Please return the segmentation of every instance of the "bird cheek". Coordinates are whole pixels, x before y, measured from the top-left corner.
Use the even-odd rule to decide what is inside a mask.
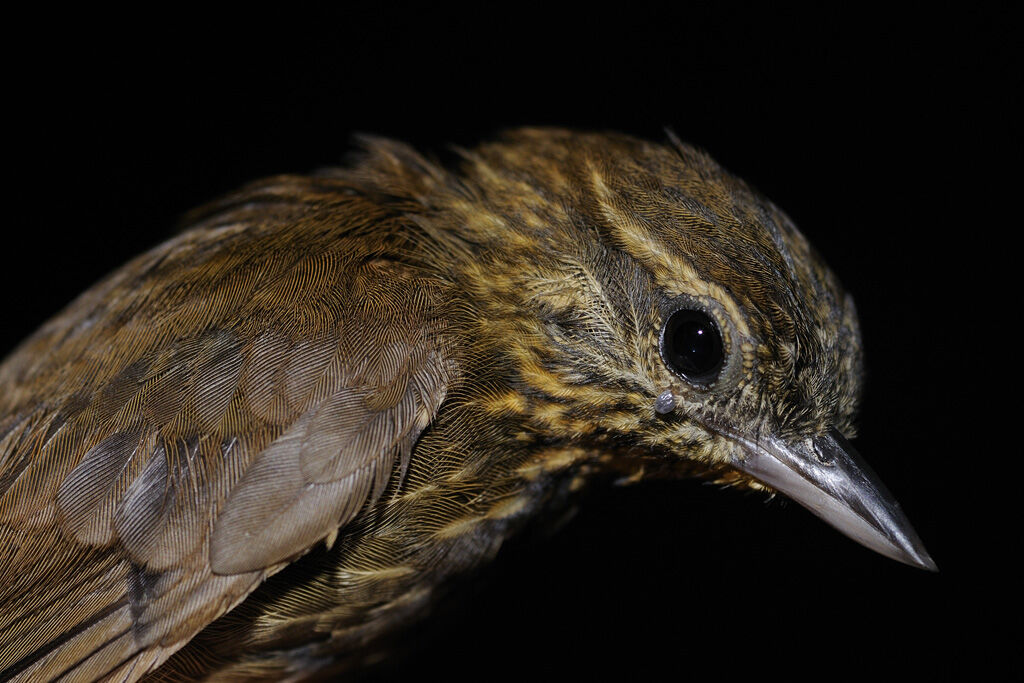
[[[723,445],[719,436],[709,431],[700,423],[693,421],[685,421],[673,426],[671,433],[667,434],[665,440],[665,445],[671,455],[683,462],[696,462],[714,466],[727,463],[727,456],[723,451]]]

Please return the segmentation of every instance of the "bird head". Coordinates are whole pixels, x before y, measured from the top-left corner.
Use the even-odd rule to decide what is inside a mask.
[[[502,404],[527,416],[537,433],[571,442],[599,444],[601,450],[651,457],[711,473],[724,482],[781,491],[857,541],[895,560],[934,570],[935,566],[893,497],[846,439],[852,437],[862,378],[860,334],[853,299],[791,220],[778,208],[700,151],[674,139],[662,146],[625,136],[524,128],[463,154],[462,174],[445,178],[435,171],[421,201],[444,215],[444,221],[421,222],[454,252],[462,251],[460,278],[474,300],[486,309],[479,332],[507,363],[516,398]],[[441,223],[459,228],[448,233],[437,228]]]

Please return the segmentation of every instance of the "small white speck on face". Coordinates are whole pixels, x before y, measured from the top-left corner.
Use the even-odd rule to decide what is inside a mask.
[[[671,389],[666,389],[656,399],[654,406],[654,410],[659,414],[665,414],[670,412],[674,409],[676,402],[676,398]]]

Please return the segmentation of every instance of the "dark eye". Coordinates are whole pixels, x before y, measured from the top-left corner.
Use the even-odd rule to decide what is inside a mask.
[[[717,326],[709,315],[699,310],[681,309],[671,314],[664,327],[661,339],[661,355],[668,367],[690,383],[702,385],[710,384],[716,379],[723,365],[724,357],[722,338]]]

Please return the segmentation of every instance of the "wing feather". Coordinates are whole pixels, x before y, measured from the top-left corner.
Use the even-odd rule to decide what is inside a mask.
[[[219,215],[135,260],[87,292],[16,350],[0,367],[0,663],[0,679],[137,679],[159,664],[208,623],[237,604],[265,578],[350,521],[381,494],[391,478],[404,471],[417,438],[433,419],[458,371],[454,341],[446,331],[447,309],[454,298],[446,283],[387,256],[381,245],[408,228],[402,220],[351,192],[330,203],[281,202],[256,219],[251,204],[242,204],[243,223]],[[302,199],[304,179],[276,180]]]

